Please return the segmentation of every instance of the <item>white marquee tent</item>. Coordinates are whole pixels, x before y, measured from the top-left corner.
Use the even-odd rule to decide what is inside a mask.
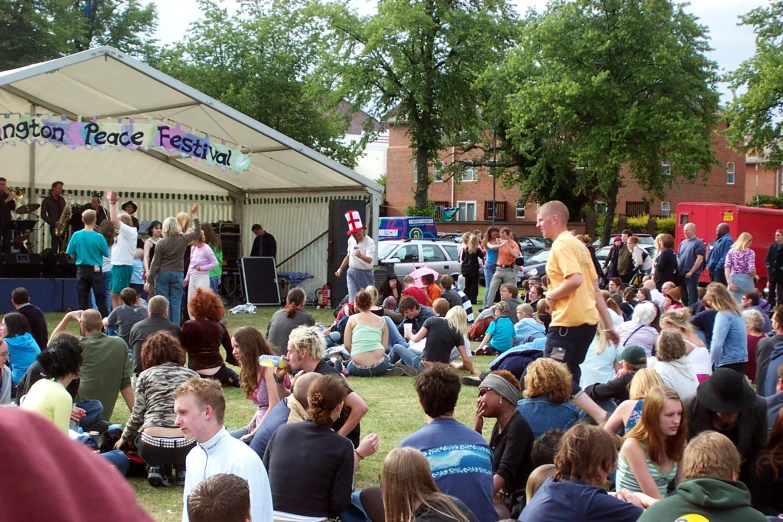
[[[366,202],[368,211],[365,217],[376,238],[382,187],[373,181],[143,63],[111,47],[101,47],[58,59],[0,73],[0,126],[4,115],[50,114],[70,120],[113,120],[129,118],[181,126],[190,132],[207,135],[253,156],[249,170],[239,174],[164,150],[104,150],[20,144],[0,147],[0,176],[7,178],[9,187],[25,188],[26,202],[35,203],[47,195],[52,181],[64,181],[66,192],[73,194],[72,203],[86,203],[90,193],[110,188],[120,192],[122,200],[131,199],[140,206],[136,216],[141,220],[161,219],[187,209],[195,201],[202,202],[202,221],[230,220],[242,224],[243,255],[248,255],[253,237],[249,226],[258,222],[278,239],[278,263],[296,253],[280,270],[311,273],[320,282],[326,282],[329,215],[329,201],[336,199],[358,199]]]

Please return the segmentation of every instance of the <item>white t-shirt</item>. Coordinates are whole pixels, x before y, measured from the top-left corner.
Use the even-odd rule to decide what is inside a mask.
[[[135,255],[138,233],[136,228],[120,222],[120,233],[114,247],[111,251],[111,262],[112,266],[129,265],[133,266]]]
[[[349,267],[364,270],[372,270],[375,259],[375,242],[368,236],[366,234],[362,241],[357,244],[356,240],[353,236],[349,237],[347,251],[349,258]],[[357,257],[354,252],[357,247],[362,255],[372,258],[373,262],[369,263]]]

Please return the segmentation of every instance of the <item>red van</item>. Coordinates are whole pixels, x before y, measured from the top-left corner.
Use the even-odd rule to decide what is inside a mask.
[[[726,222],[729,226],[731,238],[735,239],[743,232],[749,232],[753,237],[752,248],[755,253],[757,274],[761,277],[755,287],[761,291],[767,286],[767,272],[764,262],[769,248],[774,239],[775,230],[783,227],[783,210],[777,209],[761,208],[709,202],[697,203],[680,203],[676,209],[675,252],[684,238],[683,226],[689,222],[695,224],[697,236],[702,239],[707,247],[714,240],[716,227],[721,223]],[[708,271],[704,269],[699,282],[705,284],[710,282]]]

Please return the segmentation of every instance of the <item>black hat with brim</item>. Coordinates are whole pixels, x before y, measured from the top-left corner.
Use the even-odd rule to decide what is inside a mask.
[[[715,413],[737,413],[745,411],[753,405],[756,399],[756,394],[746,382],[744,374],[728,368],[718,368],[708,379],[700,384],[697,389],[697,399],[709,410]]]
[[[138,208],[136,204],[132,201],[127,201],[122,205],[121,209],[124,210],[126,206],[130,205],[133,207],[133,211],[129,213],[134,213],[136,212]]]

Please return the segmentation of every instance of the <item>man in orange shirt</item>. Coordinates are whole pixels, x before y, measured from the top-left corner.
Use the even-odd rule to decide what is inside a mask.
[[[489,285],[488,293],[489,297],[487,306],[490,307],[495,303],[494,299],[501,285],[506,284],[512,284],[516,286],[518,270],[515,263],[520,254],[519,246],[513,237],[510,229],[505,227],[500,230],[500,237],[501,243],[498,249],[498,259],[496,269]]]
[[[597,276],[590,254],[585,245],[571,234],[568,229],[569,211],[562,202],[551,201],[541,206],[537,213],[537,225],[544,237],[554,240],[546,267],[549,286],[545,296],[551,307],[552,320],[548,330],[544,355],[565,363],[572,375],[572,397],[581,394],[579,383],[581,375],[580,365],[584,360],[589,346],[595,336],[599,322],[603,322],[603,328],[608,340],[619,342],[619,338],[615,330],[605,302],[601,297],[597,282]]]

